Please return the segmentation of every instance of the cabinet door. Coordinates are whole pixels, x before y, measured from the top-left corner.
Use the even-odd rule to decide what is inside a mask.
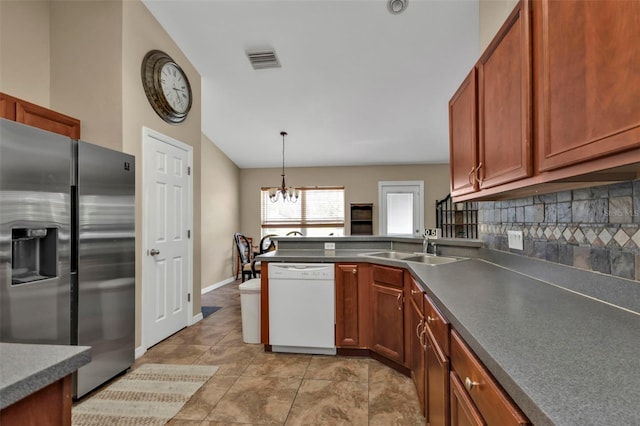
[[[410,355],[409,366],[420,404],[423,415],[425,412],[425,356],[424,347],[422,343],[424,338],[425,325],[424,320],[424,315],[412,298],[409,303],[410,327],[408,331],[410,342]]]
[[[404,312],[403,289],[391,287],[374,282],[371,289],[372,305],[372,342],[371,349],[387,358],[400,364],[404,364]]]
[[[358,347],[360,344],[358,315],[359,311],[358,284],[358,265],[354,264],[336,264],[336,271],[335,279],[336,289],[336,345],[339,347]]]
[[[572,0],[556,1],[542,0],[534,3],[534,26],[536,37],[535,63],[536,67],[538,170],[549,170],[630,149],[640,147],[640,51],[637,47],[640,34],[638,19],[640,15],[640,1],[592,1]]]
[[[480,189],[488,188],[527,177],[532,175],[531,124],[532,109],[531,92],[531,44],[528,0],[521,0],[490,45],[478,62],[479,116],[479,151],[478,176]]]
[[[475,171],[477,164],[477,110],[476,71],[474,67],[449,102],[450,163],[451,183],[451,195],[455,197],[477,191],[477,185],[475,179]]]
[[[450,402],[451,406],[450,413],[451,426],[482,426],[486,425],[474,403],[468,396],[460,380],[454,372],[450,372],[450,379],[451,390],[450,395]]]
[[[449,360],[436,342],[433,336],[428,331],[425,335],[426,341],[426,373],[427,377],[426,402],[427,423],[431,426],[449,426]]]

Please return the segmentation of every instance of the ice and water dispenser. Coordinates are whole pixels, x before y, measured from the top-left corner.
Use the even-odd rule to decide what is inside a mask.
[[[58,240],[57,236],[58,228],[42,228],[16,228],[12,229],[12,285],[16,285],[53,278],[57,276],[57,267],[58,261],[57,244]]]

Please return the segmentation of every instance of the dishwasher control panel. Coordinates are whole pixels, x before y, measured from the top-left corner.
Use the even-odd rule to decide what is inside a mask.
[[[327,280],[333,280],[335,275],[335,268],[333,263],[270,263],[268,269],[268,275],[270,279],[299,279],[314,280],[318,279]]]

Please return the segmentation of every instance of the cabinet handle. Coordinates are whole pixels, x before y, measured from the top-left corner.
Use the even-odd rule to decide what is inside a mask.
[[[475,174],[474,176],[475,167],[472,167],[469,173],[468,174],[468,181],[471,186],[475,185],[474,184],[474,182]]]
[[[422,318],[418,324],[417,323],[416,331],[416,335],[418,339],[420,339],[422,332],[421,334],[420,329],[423,323],[423,319]]]
[[[480,176],[480,170],[483,166],[483,164],[484,163],[480,162],[476,169],[475,178],[476,181],[481,184],[482,182],[482,180]]]
[[[425,352],[427,348],[426,330],[427,332],[426,322],[425,325],[422,330],[419,336],[419,341]]]
[[[400,292],[397,296],[397,304],[398,310],[402,310],[402,305],[401,301],[402,295]]]
[[[464,382],[465,388],[469,391],[471,391],[473,387],[481,385],[480,384],[480,383],[473,381],[468,377],[466,377]]]

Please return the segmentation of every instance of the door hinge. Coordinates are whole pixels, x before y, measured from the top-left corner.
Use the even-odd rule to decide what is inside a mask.
[[[189,230],[187,230],[187,238],[190,239],[191,237],[191,231]]]
[[[191,168],[189,165],[187,168],[187,175],[191,175]]]
[[[191,295],[192,294],[188,293],[187,301],[190,302],[191,300]]]

